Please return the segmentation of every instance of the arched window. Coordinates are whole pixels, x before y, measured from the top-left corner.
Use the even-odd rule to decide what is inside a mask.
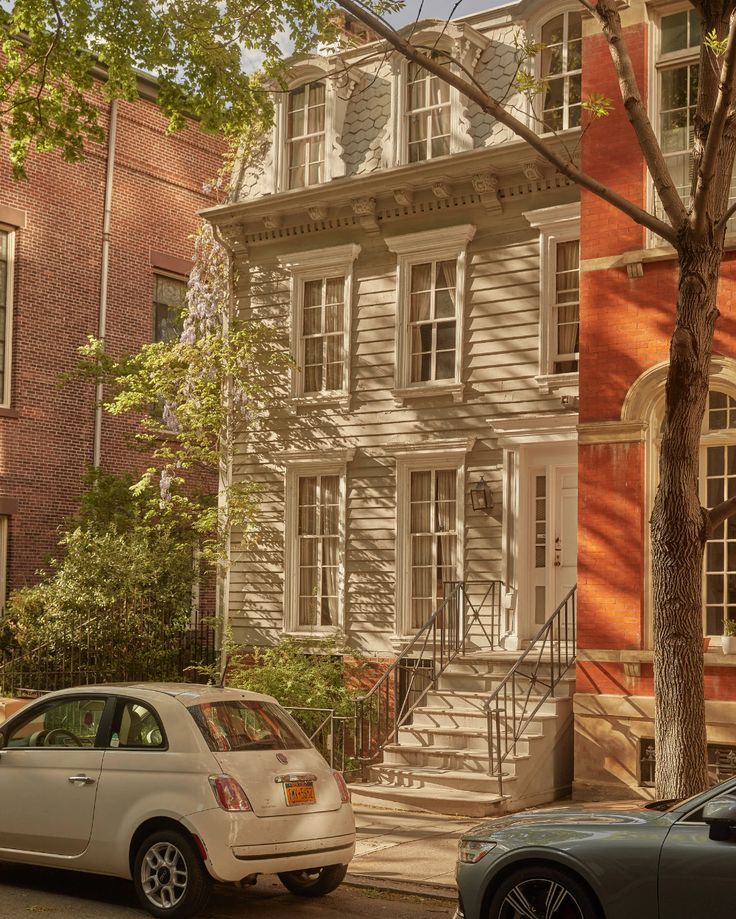
[[[736,495],[736,398],[724,392],[711,390],[703,426],[701,445],[699,487],[701,504],[710,508]],[[706,635],[722,635],[724,619],[736,619],[736,518],[731,518],[716,529],[707,541],[704,565],[704,626]]]
[[[541,29],[541,41],[544,46],[541,56],[541,77],[546,83],[542,115],[543,129],[549,131],[559,131],[580,126],[581,112],[582,50],[582,14],[577,11],[565,11],[544,23]]]

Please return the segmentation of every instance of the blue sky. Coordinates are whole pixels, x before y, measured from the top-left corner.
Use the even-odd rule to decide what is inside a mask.
[[[448,16],[454,5],[454,0],[424,0],[422,18],[440,18]],[[462,0],[456,12],[455,17],[461,16],[502,5],[508,0]],[[390,18],[394,25],[402,25],[415,20],[420,8],[420,0],[407,0],[404,10]]]

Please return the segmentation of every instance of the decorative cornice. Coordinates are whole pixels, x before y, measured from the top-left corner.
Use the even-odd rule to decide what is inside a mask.
[[[543,442],[575,442],[577,438],[577,429],[578,417],[577,413],[547,413],[537,413],[489,417],[487,422],[497,437],[499,446],[515,448],[527,444]]]
[[[341,246],[302,251],[281,255],[278,260],[281,265],[296,274],[317,269],[324,269],[349,268],[358,257],[361,251],[361,246],[356,244],[349,244]]]
[[[502,211],[502,206],[499,196],[499,181],[498,176],[490,172],[485,172],[473,175],[471,179],[474,191],[480,196],[481,202],[486,209],[492,211]]]
[[[608,421],[606,422],[587,422],[578,425],[578,441],[580,445],[627,443],[642,442],[646,439],[647,423],[637,421],[633,422]]]
[[[377,206],[375,198],[366,196],[351,200],[351,207],[354,214],[358,219],[361,226],[369,234],[374,235],[380,233],[376,216]]]
[[[454,249],[461,250],[473,239],[476,229],[475,225],[463,224],[462,225],[443,227],[438,229],[385,238],[386,244],[390,251],[398,255],[411,255],[439,249]]]
[[[414,191],[410,188],[398,188],[393,191],[393,196],[396,203],[403,207],[411,207],[414,200]]]

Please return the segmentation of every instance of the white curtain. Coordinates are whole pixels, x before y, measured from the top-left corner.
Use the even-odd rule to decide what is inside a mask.
[[[579,242],[575,240],[558,244],[557,249],[556,299],[557,303],[557,349],[559,355],[573,355],[579,351]],[[576,365],[568,369],[577,369],[576,362],[569,360],[561,363]],[[565,372],[559,366],[557,372]]]

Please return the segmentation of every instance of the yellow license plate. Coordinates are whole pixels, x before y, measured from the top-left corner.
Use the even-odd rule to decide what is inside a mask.
[[[286,802],[288,806],[307,805],[316,803],[316,795],[314,787],[312,783],[285,783],[284,788],[285,788]]]

